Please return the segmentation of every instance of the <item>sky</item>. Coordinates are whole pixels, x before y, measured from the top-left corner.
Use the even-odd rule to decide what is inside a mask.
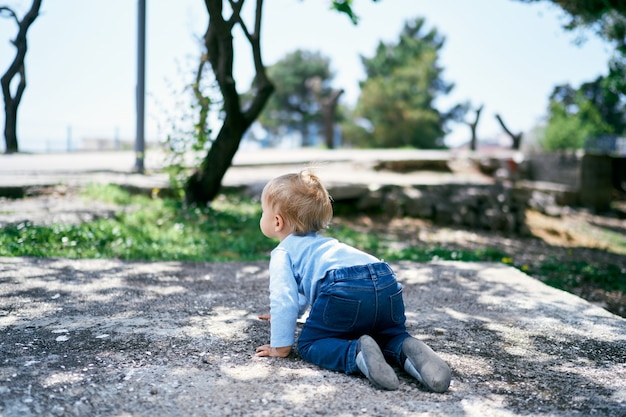
[[[563,13],[548,2],[528,5],[512,0],[407,0],[355,1],[354,9],[361,19],[355,27],[345,15],[329,10],[329,2],[320,0],[265,0],[262,36],[262,53],[265,64],[270,65],[297,49],[318,51],[329,58],[335,75],[333,86],[345,90],[341,103],[354,106],[359,94],[359,82],[365,78],[360,56],[372,57],[379,42],[395,42],[408,18],[424,17],[427,29],[434,28],[446,39],[439,58],[444,80],[456,85],[450,94],[437,100],[437,105],[442,112],[456,103],[469,101],[475,107],[484,106],[478,129],[478,139],[495,139],[503,134],[494,116],[498,112],[512,132],[529,131],[545,118],[549,95],[555,85],[568,83],[575,87],[605,73],[612,48],[589,32],[583,45],[576,45],[577,34],[562,30]],[[18,138],[22,151],[62,151],[68,147],[75,148],[86,138],[135,140],[135,95],[137,72],[137,0],[43,0],[40,15],[29,30],[29,48],[26,60],[27,87],[18,112]],[[201,50],[199,40],[206,29],[208,19],[203,0],[147,0],[146,101],[146,141],[162,141],[189,111],[184,87],[189,84]],[[235,76],[240,93],[249,88],[253,73],[249,47],[236,37]],[[3,17],[0,21],[0,74],[6,71],[15,51],[10,42],[17,32],[16,23]],[[452,125],[445,142],[452,146],[468,141],[470,135],[469,126],[461,123]],[[31,0],[5,0],[0,3],[13,6],[21,18],[30,5]],[[0,122],[4,128],[4,112],[0,112]],[[253,6],[254,1],[248,0],[246,6]]]

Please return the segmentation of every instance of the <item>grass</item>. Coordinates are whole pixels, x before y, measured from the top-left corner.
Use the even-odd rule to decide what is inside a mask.
[[[261,210],[258,202],[234,194],[222,196],[214,202],[210,208],[187,207],[174,200],[130,194],[116,186],[91,185],[84,192],[84,197],[118,205],[124,208],[113,218],[74,225],[41,226],[26,222],[0,228],[0,256],[24,256],[80,258],[114,258],[126,260],[171,261],[240,261],[267,260],[276,242],[264,237],[258,227]],[[341,225],[337,225],[328,230],[327,234],[388,261],[407,260],[422,262],[434,260],[479,261],[500,262],[515,266],[514,259],[510,254],[491,248],[464,251],[435,247],[414,246],[399,250],[391,248],[390,242],[377,235],[362,233]],[[548,259],[531,270],[520,268],[531,275],[545,277],[547,284],[570,291],[577,286],[593,283],[608,291],[626,291],[625,272],[615,265],[592,266],[580,261],[566,262]]]
[[[547,259],[539,266],[525,271],[534,276],[539,276],[543,277],[542,281],[549,285],[569,291],[585,286],[593,286],[610,292],[615,291],[626,292],[626,271],[615,265],[610,264],[592,265],[586,262],[578,261],[563,262],[563,260]]]
[[[235,197],[221,198],[210,208],[188,208],[173,200],[131,195],[117,187],[92,185],[85,192],[85,198],[97,198],[105,202],[133,208],[122,212],[115,217],[76,225],[37,226],[27,222],[6,227],[0,231],[0,256],[21,256],[87,258],[117,258],[126,260],[181,261],[241,261],[265,259],[273,246],[272,242],[263,236],[258,230],[259,206],[248,201],[242,201]]]

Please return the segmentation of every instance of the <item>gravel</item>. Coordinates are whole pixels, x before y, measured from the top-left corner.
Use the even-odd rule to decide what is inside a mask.
[[[19,258],[0,258],[0,417],[27,416],[319,416],[564,416],[579,415],[626,416],[626,320],[573,295],[547,286],[514,268],[499,264],[439,262],[423,263],[400,262],[392,264],[404,286],[409,331],[428,344],[449,363],[454,373],[450,390],[444,394],[429,393],[399,370],[400,390],[391,392],[375,390],[366,379],[323,370],[301,360],[296,353],[285,359],[254,358],[254,348],[269,341],[269,327],[256,316],[268,311],[268,279],[266,263],[195,263]],[[111,215],[116,208],[86,202],[73,194],[70,182],[68,191],[53,187],[34,198],[0,201],[0,225],[28,220],[37,223],[74,223]],[[455,241],[484,244],[481,233],[454,231]],[[528,254],[526,242],[500,237],[493,241]],[[422,229],[416,241],[435,241],[442,230]],[[550,248],[546,245],[534,248],[544,252]],[[139,179],[126,175],[122,182]],[[11,186],[17,181],[12,177],[6,177]]]
[[[622,416],[626,413],[626,321],[575,296],[544,285],[513,268],[498,264],[401,262],[392,264],[404,286],[409,331],[430,345],[449,363],[454,373],[451,388],[446,394],[429,393],[399,370],[400,390],[391,392],[375,390],[365,378],[327,371],[302,361],[296,353],[285,359],[254,358],[255,347],[268,341],[269,326],[255,317],[268,310],[268,276],[266,263],[195,263],[19,258],[0,258],[0,415],[4,417],[25,416],[318,416],[509,416],[534,415],[558,416],[585,415]]]

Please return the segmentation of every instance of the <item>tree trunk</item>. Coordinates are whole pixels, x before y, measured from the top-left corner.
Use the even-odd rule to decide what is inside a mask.
[[[475,116],[476,114],[475,119],[473,123],[467,123],[471,129],[470,150],[475,151],[476,151],[477,147],[477,127],[479,120],[481,112],[482,112],[483,106],[481,105],[476,111]]]
[[[308,147],[312,146],[311,136],[310,134],[309,127],[307,122],[302,122],[300,126],[301,143],[301,147]]]
[[[208,205],[219,193],[224,175],[231,165],[244,134],[261,112],[274,90],[274,86],[267,77],[261,54],[260,35],[263,0],[257,0],[253,33],[249,32],[240,14],[243,1],[231,3],[232,9],[232,16],[226,20],[223,15],[223,0],[204,0],[209,16],[209,23],[204,39],[207,57],[210,63],[223,99],[224,122],[201,165],[187,180],[185,188],[187,201],[200,205]],[[237,23],[240,27],[250,44],[254,61],[256,93],[248,107],[243,110],[233,74],[233,41],[232,30]]]
[[[17,103],[9,97],[5,96],[4,100],[5,108],[5,125],[4,129],[5,143],[5,153],[9,154],[18,152],[19,150],[17,135]]]
[[[17,132],[17,116],[18,110],[26,85],[26,80],[24,62],[28,47],[27,38],[27,31],[38,15],[41,4],[41,0],[33,0],[33,4],[22,20],[20,21],[14,11],[8,7],[0,7],[0,13],[5,12],[14,19],[17,24],[19,29],[16,37],[12,42],[17,51],[14,59],[5,73],[0,79],[5,108],[5,125],[4,132],[6,148],[5,146],[5,153],[14,153],[19,151]],[[19,76],[19,82],[16,89],[15,94],[11,94],[11,83],[16,76]]]
[[[514,150],[519,150],[520,148],[523,135],[523,132],[516,134],[513,133],[507,128],[499,114],[496,114],[496,118],[506,133],[510,136],[512,140],[512,144],[511,149]]]
[[[192,202],[206,204],[214,199],[220,191],[223,177],[230,166],[239,146],[241,140],[247,128],[244,124],[243,120],[236,121],[227,118],[224,122],[216,138],[208,152],[200,168],[188,179],[186,191],[187,193],[187,200]]]
[[[330,96],[323,100],[321,104],[323,131],[326,145],[328,149],[334,149],[335,146],[334,139],[335,128],[334,130],[336,109],[339,98],[345,90],[341,89],[339,90],[333,90],[330,95]]]

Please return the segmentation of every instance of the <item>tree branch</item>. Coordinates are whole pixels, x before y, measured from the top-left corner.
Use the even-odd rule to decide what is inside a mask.
[[[2,78],[2,83],[9,83],[18,73],[23,74],[24,71],[20,72],[20,68],[23,64],[27,50],[27,39],[26,35],[30,26],[38,16],[38,12],[41,4],[41,0],[34,0],[30,10],[27,13],[21,21],[20,21],[12,10],[7,7],[3,8],[11,13],[17,22],[19,29],[16,38],[12,41],[17,50],[16,56]]]
[[[211,101],[209,97],[204,96],[200,87],[204,69],[205,66],[208,61],[206,54],[203,54],[198,65],[195,82],[192,87],[195,99],[200,108],[198,116],[198,121],[195,127],[197,133],[198,141],[204,144],[208,139],[207,124],[208,126],[207,120]]]
[[[33,0],[30,10],[25,15],[21,22],[13,10],[6,6],[0,7],[0,14],[7,14],[17,22],[18,26],[18,32],[15,38],[12,42],[17,51],[13,60],[4,74],[0,77],[0,81],[5,107],[5,124],[4,133],[6,145],[6,153],[18,152],[18,144],[16,132],[17,118],[17,114],[19,105],[26,87],[26,79],[24,62],[28,47],[27,36],[28,29],[38,16],[41,4],[41,0]],[[13,95],[11,93],[11,86],[15,77],[19,75],[19,79]]]
[[[494,115],[503,129],[509,136],[513,137],[514,135],[507,127],[499,114]]]
[[[205,4],[209,15],[209,23],[205,37],[205,45],[207,49],[207,54],[224,100],[224,105],[226,114],[231,115],[239,114],[241,110],[235,81],[233,77],[233,55],[234,57],[231,28],[231,25],[225,21],[222,15],[222,0],[205,0]]]
[[[501,126],[507,134],[511,137],[512,141],[512,149],[517,150],[519,150],[521,143],[523,132],[521,132],[517,134],[515,134],[508,129],[504,123],[503,119],[501,118],[499,114],[496,114],[495,116]]]
[[[474,151],[476,150],[477,142],[477,137],[476,133],[477,129],[477,126],[479,122],[480,116],[484,106],[482,104],[480,107],[475,110],[475,118],[474,122],[470,122],[464,121],[464,123],[468,125],[470,127],[471,133],[470,144],[470,148],[473,152]]]
[[[2,14],[2,12],[8,12],[9,16],[7,17],[12,17],[15,21],[18,26],[20,25],[20,22],[16,14],[10,7],[6,6],[2,6],[1,8],[0,6],[0,14]]]
[[[233,13],[229,21],[232,28],[236,23],[239,23],[244,31],[244,33],[247,33],[247,30],[243,21],[241,18],[241,10],[243,6],[244,0],[234,1],[236,0],[229,0],[229,5],[230,3]]]
[[[245,117],[250,123],[256,119],[266,104],[267,100],[274,90],[274,86],[267,76],[266,69],[263,63],[261,49],[261,30],[262,18],[263,0],[257,0],[255,14],[255,20],[254,33],[248,38],[252,47],[255,70],[255,80],[257,89],[257,93],[254,98],[250,106],[245,113]]]

